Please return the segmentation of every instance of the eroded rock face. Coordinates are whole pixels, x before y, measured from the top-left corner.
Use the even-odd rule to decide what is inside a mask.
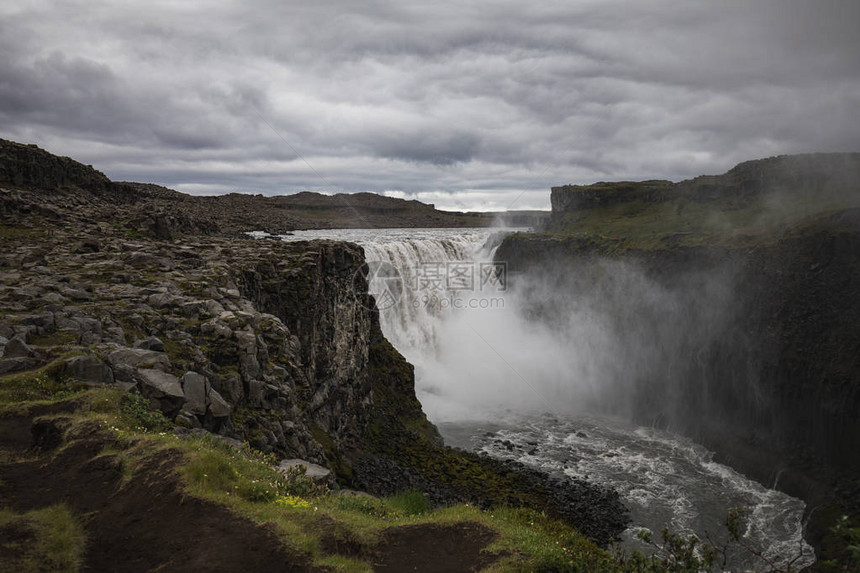
[[[364,253],[357,246],[332,242],[291,244],[268,241],[213,239],[189,240],[181,244],[162,243],[140,238],[132,240],[97,225],[88,228],[54,229],[50,245],[35,250],[30,240],[9,244],[0,263],[0,373],[25,372],[60,360],[58,370],[69,383],[112,384],[141,393],[170,418],[180,416],[189,424],[245,441],[265,452],[275,451],[313,462],[324,462],[324,447],[342,449],[357,446],[373,403],[368,373],[371,332],[376,328],[367,294],[354,292]],[[98,248],[80,248],[84,241],[98,244]]]
[[[531,281],[551,285],[553,295],[529,300],[532,314],[547,322],[564,313],[569,298],[585,301],[600,312],[623,319],[611,334],[621,374],[605,401],[641,423],[666,425],[712,447],[727,463],[771,487],[778,472],[780,488],[815,505],[833,492],[857,512],[860,484],[856,478],[860,464],[860,310],[860,208],[849,207],[806,216],[778,234],[741,238],[745,241],[679,247],[638,245],[617,250],[598,241],[567,234],[508,237],[495,254],[507,263],[511,289]],[[759,193],[774,185],[789,185],[809,193],[835,181],[855,194],[859,191],[860,154],[766,160],[742,164],[725,176],[730,194]],[[611,277],[636,277],[621,288],[612,288]],[[702,190],[702,181],[692,180],[690,188]],[[815,169],[802,170],[808,160]],[[706,192],[720,193],[719,186]]]
[[[299,391],[314,422],[337,441],[354,439],[367,419],[371,398],[367,372],[372,324],[369,297],[363,292],[356,292],[356,288],[367,290],[360,278],[360,268],[363,263],[363,253],[360,248],[320,241],[316,250],[306,253],[298,259],[299,268],[272,259],[262,260],[241,272],[237,278],[238,289],[253,301],[256,308],[271,314],[260,321],[263,347],[268,347],[287,331],[293,333],[296,340],[289,340],[290,350],[298,352],[298,363],[302,364]],[[245,335],[241,351],[249,360],[241,365],[253,372],[259,367],[252,350],[258,348]],[[267,388],[251,387],[255,400],[265,407],[272,401]]]

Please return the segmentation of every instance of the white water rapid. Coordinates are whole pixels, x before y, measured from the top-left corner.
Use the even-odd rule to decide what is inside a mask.
[[[488,229],[376,229],[297,232],[284,240],[337,239],[361,244],[370,267],[370,290],[377,298],[383,333],[416,368],[416,391],[425,410],[450,445],[484,451],[496,457],[514,459],[552,473],[587,479],[616,489],[631,512],[633,523],[625,534],[625,547],[644,549],[635,538],[636,530],[648,528],[658,537],[663,526],[675,532],[719,539],[725,536],[724,521],[729,508],[743,507],[749,516],[745,539],[776,561],[800,568],[814,563],[814,553],[801,537],[804,502],[763,486],[712,460],[712,453],[684,437],[607,416],[607,400],[610,375],[626,349],[614,346],[609,327],[616,318],[597,305],[575,304],[561,318],[562,332],[525,315],[520,295],[505,289],[505,268],[492,260],[499,232]],[[731,571],[764,570],[763,562],[739,551],[728,564]]]

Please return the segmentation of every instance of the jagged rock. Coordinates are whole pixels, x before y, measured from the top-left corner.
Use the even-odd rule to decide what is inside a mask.
[[[178,305],[181,298],[177,296],[166,293],[152,294],[147,299],[148,304],[154,308],[174,307]]]
[[[117,384],[122,383],[135,385],[137,381],[135,377],[136,372],[135,368],[128,364],[112,364],[112,370],[114,375],[114,379]]]
[[[240,358],[240,371],[245,379],[250,379],[257,378],[261,372],[259,363],[255,355],[251,354],[243,354]]]
[[[52,303],[58,305],[62,305],[69,301],[60,294],[56,292],[49,292],[44,295],[43,298],[46,302]]]
[[[152,336],[144,339],[141,339],[134,342],[133,347],[137,349],[142,349],[149,350],[157,352],[164,352],[164,343],[157,337]]]
[[[121,344],[125,342],[125,332],[121,327],[117,326],[112,326],[104,329],[103,328],[102,339],[105,342],[110,342],[118,344]]]
[[[165,353],[139,348],[121,348],[109,354],[108,361],[113,368],[123,365],[139,368],[158,369],[164,371],[168,370],[171,364],[169,359]]]
[[[35,266],[46,266],[47,262],[45,258],[48,252],[48,250],[44,248],[36,248],[24,255],[21,260],[21,266],[30,265],[31,268]]]
[[[92,300],[92,294],[82,289],[65,287],[59,289],[59,293],[63,296],[73,301],[79,302],[83,302]]]
[[[127,262],[131,267],[144,269],[149,268],[162,268],[169,265],[165,259],[143,252],[134,252],[128,255]]]
[[[204,302],[204,306],[206,314],[210,316],[215,317],[219,316],[227,310],[219,303],[215,300],[210,299]]]
[[[5,344],[4,351],[4,357],[8,359],[13,358],[21,358],[34,357],[34,350],[19,337],[14,337]]]
[[[0,362],[0,375],[17,372],[28,370],[35,368],[40,364],[39,360],[31,357],[19,357],[15,358],[3,358]]]
[[[183,316],[190,317],[195,317],[199,316],[201,312],[205,307],[204,301],[196,300],[192,300],[179,303],[180,311]]]
[[[209,391],[209,382],[201,375],[195,372],[186,372],[180,380],[185,398],[184,410],[197,415],[201,415],[205,414],[207,405],[207,395]]]
[[[256,351],[256,337],[253,332],[241,331],[237,331],[233,333],[238,347],[243,353],[254,354]]]
[[[261,407],[264,405],[265,399],[266,384],[264,382],[257,380],[252,380],[248,382],[248,400],[251,405],[255,407]]]
[[[175,376],[159,370],[146,368],[137,370],[137,377],[141,386],[142,393],[167,416],[172,418],[180,411],[185,401],[185,397],[179,379]]]
[[[198,428],[202,428],[202,426],[196,415],[193,414],[183,409],[174,419],[174,423],[179,428],[193,429]]]
[[[245,398],[242,382],[239,376],[233,375],[229,375],[222,379],[222,384],[220,392],[233,404],[239,404]]]
[[[316,483],[333,486],[335,482],[333,473],[328,468],[300,459],[285,459],[279,463],[278,470],[285,475],[288,475],[288,471],[299,466],[304,466],[306,469],[305,475]]]
[[[88,355],[70,357],[65,360],[65,373],[72,378],[89,383],[102,385],[107,384],[112,384],[114,380],[113,372],[110,367],[102,362],[94,356]]]
[[[97,240],[90,238],[79,241],[72,246],[72,252],[77,254],[94,253],[101,251],[101,245]]]
[[[226,418],[230,416],[232,412],[232,408],[216,390],[210,389],[208,397],[209,399],[209,411],[214,418]]]
[[[55,326],[54,314],[50,312],[47,312],[36,315],[32,315],[26,318],[24,322],[27,324],[35,326],[39,329],[39,333],[42,334],[53,330]]]
[[[207,338],[218,339],[228,339],[232,337],[233,333],[229,327],[219,320],[215,320],[201,324],[201,334]]]

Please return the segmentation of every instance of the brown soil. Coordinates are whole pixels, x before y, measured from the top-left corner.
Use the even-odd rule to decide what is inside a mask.
[[[61,416],[49,421],[34,417],[72,412],[73,403],[31,408],[27,414],[0,416],[0,506],[20,513],[63,502],[74,511],[86,529],[87,547],[82,572],[223,572],[238,573],[315,571],[307,557],[289,552],[278,540],[273,531],[229,512],[225,507],[185,495],[175,469],[183,454],[174,450],[156,452],[135,467],[130,479],[123,475],[122,461],[116,455],[100,453],[115,442],[94,424],[91,429],[74,431],[76,435],[63,445],[62,434],[67,419]],[[496,561],[500,556],[481,552],[497,535],[478,523],[461,523],[448,526],[420,525],[391,528],[385,531],[372,559],[375,572],[440,572],[451,573],[476,571]],[[330,534],[323,539],[324,552],[366,558],[360,545],[331,523]],[[0,569],[15,556],[0,551]],[[4,536],[26,532],[0,532]]]
[[[286,551],[271,531],[230,513],[227,509],[216,504],[185,496],[174,470],[180,454],[174,451],[161,452],[144,461],[135,471],[131,479],[124,483],[121,464],[115,455],[98,455],[108,442],[97,434],[73,442],[54,455],[34,449],[26,450],[32,442],[32,415],[0,418],[0,446],[8,452],[31,455],[29,460],[0,465],[0,505],[21,512],[61,503],[67,504],[84,523],[88,540],[83,571],[104,572],[142,572],[155,570],[177,572],[251,572],[312,571],[306,558]]]
[[[477,523],[460,523],[447,526],[428,524],[391,528],[384,531],[382,535],[382,541],[378,554],[374,560],[373,567],[376,572],[467,573],[479,570],[498,560],[499,556],[481,551],[497,537],[493,531]]]

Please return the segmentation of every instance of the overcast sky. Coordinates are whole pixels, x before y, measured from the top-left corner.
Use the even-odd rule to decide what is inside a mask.
[[[113,179],[159,183],[192,194],[372,191],[422,200],[450,209],[548,208],[551,185],[609,180],[656,178],[678,180],[701,174],[722,173],[740,161],[786,153],[860,150],[860,1],[856,0],[573,0],[564,2],[482,1],[260,1],[131,0],[27,1],[0,4],[0,137],[33,144],[95,166]]]

